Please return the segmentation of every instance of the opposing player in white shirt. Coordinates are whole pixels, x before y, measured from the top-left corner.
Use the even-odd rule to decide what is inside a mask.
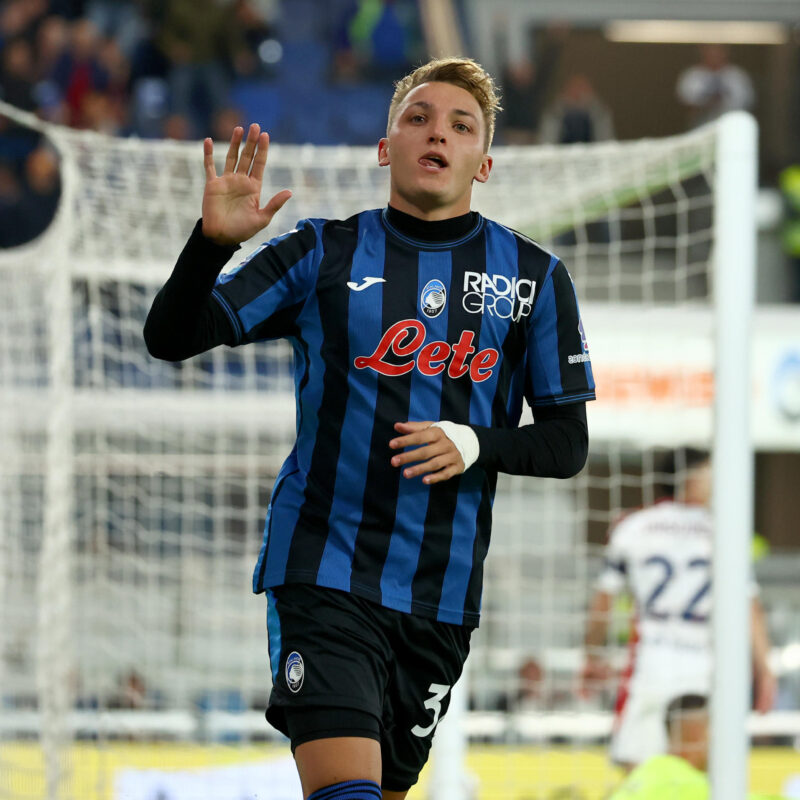
[[[604,564],[590,608],[586,636],[586,658],[583,673],[584,689],[588,692],[610,677],[611,671],[605,656],[606,635],[613,597],[627,589],[633,596],[636,612],[628,662],[618,692],[611,746],[611,759],[628,770],[652,756],[666,752],[667,745],[663,722],[665,709],[674,696],[711,693],[712,657],[710,615],[711,595],[712,519],[708,506],[711,482],[708,454],[686,449],[676,455],[684,479],[677,481],[675,497],[625,516],[611,531]],[[767,663],[768,639],[754,581],[751,585],[752,649],[756,709],[764,713],[772,707],[776,685]]]

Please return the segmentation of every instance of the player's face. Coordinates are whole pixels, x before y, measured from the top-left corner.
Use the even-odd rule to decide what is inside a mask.
[[[493,159],[483,151],[486,127],[478,101],[466,90],[448,83],[430,82],[417,87],[408,94],[398,109],[387,137],[379,142],[379,165],[390,167],[391,179],[390,204],[397,209],[421,218],[432,220],[443,219],[469,213],[473,180],[485,182],[489,176]]]
[[[698,770],[706,771],[708,764],[709,728],[709,720],[707,712],[700,711],[686,713],[677,726],[676,733],[677,742],[673,748],[677,753]]]
[[[708,505],[711,496],[712,482],[712,473],[710,461],[705,461],[688,471],[684,492],[686,502],[691,504]]]

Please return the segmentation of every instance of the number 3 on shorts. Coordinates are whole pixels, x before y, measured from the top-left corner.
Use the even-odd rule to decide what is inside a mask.
[[[418,725],[411,729],[411,733],[420,738],[425,737],[433,733],[438,723],[442,707],[441,703],[448,693],[451,687],[446,685],[431,683],[428,690],[432,694],[424,703],[425,708],[433,710],[433,720],[431,724],[424,728]]]

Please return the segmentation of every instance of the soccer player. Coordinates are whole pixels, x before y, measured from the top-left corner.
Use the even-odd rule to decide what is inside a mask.
[[[629,659],[618,694],[611,745],[611,759],[628,770],[666,749],[667,743],[662,722],[669,699],[682,694],[708,694],[710,690],[712,646],[709,616],[713,522],[708,505],[710,495],[711,473],[708,453],[687,448],[676,453],[677,490],[674,498],[625,516],[612,530],[603,567],[591,605],[585,640],[586,656],[583,675],[585,690],[590,691],[612,674],[603,653],[613,597],[626,589],[634,596],[636,614]],[[776,685],[767,662],[769,643],[756,586],[753,582],[751,607],[752,651],[756,709],[764,713],[772,707]]]
[[[498,472],[567,478],[583,468],[589,444],[584,403],[594,397],[594,383],[573,284],[563,262],[531,240],[470,210],[472,184],[489,180],[493,159],[488,153],[499,103],[491,78],[473,60],[456,58],[428,62],[398,82],[389,108],[387,134],[378,144],[378,163],[390,170],[389,205],[341,220],[308,219],[254,251],[236,270],[219,274],[240,243],[259,232],[291,195],[286,189],[259,207],[269,137],[251,124],[242,151],[243,129],[234,130],[222,175],[215,174],[211,139],[204,143],[206,178],[202,215],[170,277],[154,301],[145,328],[146,343],[153,356],[178,361],[223,343],[232,346],[284,336],[294,346],[298,440],[277,477],[266,518],[264,542],[254,572],[254,591],[266,592],[272,687],[266,719],[289,737],[306,799],[403,798],[417,779],[468,653],[470,634],[479,621],[483,561],[489,544],[492,503]],[[535,424],[518,427],[523,399],[532,406]]]
[[[706,699],[703,695],[687,694],[675,698],[668,704],[663,722],[669,751],[665,754],[653,756],[634,770],[608,800],[708,800],[711,793],[707,776],[709,739],[709,719]],[[749,794],[749,800],[769,800],[768,796]]]

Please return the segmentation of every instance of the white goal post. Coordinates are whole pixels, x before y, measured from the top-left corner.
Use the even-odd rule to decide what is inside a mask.
[[[0,102],[0,115],[39,132],[61,160],[62,197],[55,220],[39,239],[0,256],[0,603],[0,798],[28,800],[28,781],[46,800],[111,800],[120,770],[180,769],[172,744],[214,745],[203,758],[223,760],[270,736],[262,713],[269,686],[263,602],[249,591],[272,481],[293,440],[294,414],[291,350],[284,342],[213,351],[178,365],[156,362],[146,354],[140,331],[147,311],[199,215],[204,179],[200,144],[114,138],[51,126]],[[466,770],[501,785],[553,792],[563,784],[559,755],[498,776],[468,742],[521,743],[547,755],[553,742],[565,741],[582,766],[568,782],[577,795],[598,799],[616,778],[589,749],[606,741],[610,723],[608,696],[588,701],[577,692],[586,609],[604,531],[626,509],[655,500],[663,480],[659,456],[678,445],[711,447],[714,458],[715,519],[726,546],[716,548],[714,591],[716,664],[712,781],[716,800],[743,800],[746,782],[747,582],[752,510],[749,354],[754,273],[755,124],[749,116],[734,113],[709,126],[674,138],[567,147],[495,148],[492,179],[474,192],[477,210],[536,238],[564,258],[581,301],[598,387],[598,401],[588,410],[592,453],[586,469],[571,481],[500,478],[481,625],[474,637],[468,678],[439,735],[450,743],[431,782],[440,787],[437,799],[463,796]],[[295,194],[270,231],[276,235],[306,216],[339,217],[386,203],[388,175],[375,165],[372,148],[273,145],[265,177],[264,197],[288,186]],[[534,692],[522,702],[521,668],[528,662],[540,669]],[[147,743],[150,762],[142,767],[119,742]],[[752,422],[756,441],[778,436],[766,416]],[[624,620],[615,627],[612,659],[624,659]],[[772,730],[798,730],[798,719],[777,716]]]
[[[712,695],[712,739],[710,761],[712,800],[746,797],[748,788],[746,720],[751,683],[749,596],[748,589],[753,516],[753,451],[750,422],[751,376],[751,324],[755,295],[757,155],[757,131],[754,119],[742,112],[725,117],[719,125],[716,184],[715,273],[714,305],[716,324],[715,346],[714,466],[712,486],[714,529],[714,555],[712,575],[714,664],[725,664],[725,669],[716,669]]]

